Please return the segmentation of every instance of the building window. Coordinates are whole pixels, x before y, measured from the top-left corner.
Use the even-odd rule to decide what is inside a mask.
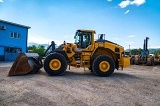
[[[20,34],[15,32],[11,32],[11,36],[9,37],[14,38],[20,39]]]
[[[22,51],[22,49],[21,48],[13,47],[5,47],[5,52],[8,53],[18,53]]]
[[[11,38],[14,38],[14,33],[11,33]]]

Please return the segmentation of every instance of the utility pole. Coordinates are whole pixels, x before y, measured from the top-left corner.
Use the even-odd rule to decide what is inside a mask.
[[[129,55],[131,55],[130,46],[129,44]]]

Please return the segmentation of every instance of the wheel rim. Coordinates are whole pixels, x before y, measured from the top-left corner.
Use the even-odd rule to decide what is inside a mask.
[[[57,59],[52,59],[49,64],[50,68],[55,71],[58,71],[56,70],[60,69],[61,65],[61,62]]]
[[[99,69],[103,72],[107,72],[110,68],[110,64],[106,61],[102,61],[99,65]]]

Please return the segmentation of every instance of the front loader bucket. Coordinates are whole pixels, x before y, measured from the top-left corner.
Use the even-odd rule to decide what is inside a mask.
[[[23,75],[31,73],[35,73],[36,72],[41,68],[43,67],[42,61],[41,60],[38,54],[36,53],[20,53],[13,64],[8,74],[8,76],[19,75]]]

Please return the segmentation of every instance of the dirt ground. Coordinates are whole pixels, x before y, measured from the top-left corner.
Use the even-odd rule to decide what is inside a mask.
[[[72,68],[66,72],[63,76],[59,76],[53,77],[47,75],[42,68],[37,74],[31,74],[23,76],[19,76],[7,77],[8,71],[9,73],[10,66],[0,65],[0,106],[58,106],[160,106],[160,66],[139,66],[133,65],[129,67],[124,69],[123,71],[119,70],[118,72],[116,69],[113,75],[109,77],[100,77],[96,76],[87,69],[85,72],[83,68],[79,69]]]

